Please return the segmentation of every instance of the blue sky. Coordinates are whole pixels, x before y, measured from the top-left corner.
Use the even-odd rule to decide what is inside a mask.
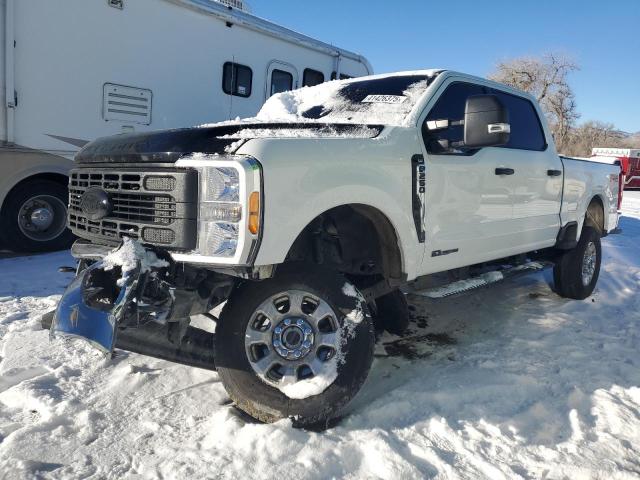
[[[640,131],[640,0],[491,0],[408,0],[404,1],[360,0],[248,0],[254,14],[314,37],[363,54],[372,62],[376,73],[433,67],[454,69],[486,77],[499,60],[526,55],[537,55],[552,51],[570,55],[582,68],[571,76],[582,121],[593,119],[612,122],[619,128],[633,132]]]

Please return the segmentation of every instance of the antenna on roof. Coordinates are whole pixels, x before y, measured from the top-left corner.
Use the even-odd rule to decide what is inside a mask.
[[[251,10],[249,6],[245,0],[217,0],[218,2],[230,7],[249,13],[251,12]]]

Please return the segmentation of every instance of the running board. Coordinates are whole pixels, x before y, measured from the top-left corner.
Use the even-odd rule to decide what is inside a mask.
[[[457,281],[441,286],[425,290],[414,291],[410,292],[411,294],[436,299],[444,298],[460,294],[502,281],[508,278],[512,278],[516,276],[544,270],[553,264],[545,262],[529,262],[524,264],[512,267],[508,267],[500,270],[490,271],[477,276]]]
[[[180,344],[174,344],[168,340],[166,325],[151,322],[139,328],[128,328],[117,332],[115,348],[194,367],[216,371],[215,365],[214,334],[201,329],[188,326]],[[41,324],[43,329],[50,329],[55,310],[42,315]]]

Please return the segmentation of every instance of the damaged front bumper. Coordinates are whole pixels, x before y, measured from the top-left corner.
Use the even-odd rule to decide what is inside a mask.
[[[174,268],[167,262],[160,261],[163,266],[150,267],[148,262],[137,261],[134,268],[129,264],[125,273],[108,258],[123,249],[133,246],[126,240],[119,249],[113,251],[108,248],[83,244],[73,246],[72,252],[79,261],[78,275],[67,288],[55,311],[42,317],[42,328],[50,329],[50,337],[71,337],[85,340],[105,354],[112,354],[115,348],[201,368],[215,370],[214,334],[206,330],[190,326],[190,316],[198,314],[205,314],[226,298],[235,281],[228,277],[216,275],[212,273],[186,269],[182,266]],[[134,249],[144,258],[148,252],[139,244]]]
[[[55,312],[52,323],[50,333],[52,337],[59,335],[69,337],[81,338],[88,341],[94,346],[105,353],[111,353],[115,345],[117,328],[124,323],[124,319],[127,314],[131,315],[135,309],[137,297],[141,297],[141,289],[144,285],[146,274],[141,274],[140,265],[130,272],[118,279],[117,270],[107,271],[104,262],[100,261],[83,270],[67,288]]]

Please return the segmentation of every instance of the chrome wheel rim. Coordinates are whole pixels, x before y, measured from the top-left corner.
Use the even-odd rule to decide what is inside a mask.
[[[329,304],[317,296],[300,290],[288,290],[272,296],[263,302],[255,311],[246,327],[245,346],[247,357],[254,372],[265,382],[277,388],[282,388],[316,377],[326,377],[335,373],[335,362],[340,350],[340,338],[338,317]]]
[[[18,212],[18,225],[21,233],[31,240],[42,242],[53,240],[63,233],[66,227],[66,206],[59,198],[48,195],[38,195],[30,198],[22,204]]]
[[[597,250],[594,242],[590,242],[587,246],[583,257],[582,270],[582,281],[584,286],[589,286],[595,274],[597,258]]]

